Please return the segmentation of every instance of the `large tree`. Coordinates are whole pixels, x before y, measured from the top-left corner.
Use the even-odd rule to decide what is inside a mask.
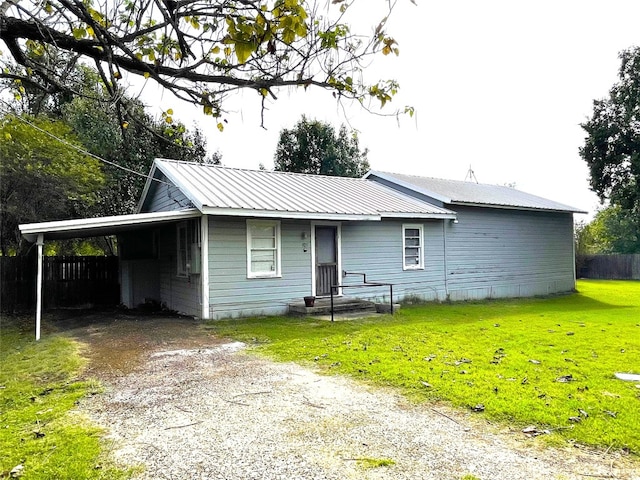
[[[384,2],[388,9],[367,35],[352,32],[344,17],[351,4],[341,0],[315,2],[311,0],[153,0],[145,1],[123,0],[0,0],[0,38],[6,45],[0,76],[50,93],[61,92],[75,93],[68,77],[76,62],[91,62],[97,70],[110,97],[120,109],[124,122],[133,114],[121,101],[125,74],[136,75],[155,82],[181,99],[201,107],[206,114],[219,118],[218,129],[224,126],[224,100],[229,94],[242,89],[255,90],[258,99],[274,98],[281,87],[317,87],[331,91],[337,97],[357,100],[366,105],[371,98],[385,105],[399,88],[394,80],[367,81],[362,69],[372,55],[398,53],[396,42],[385,30],[385,24],[395,2]],[[50,68],[51,51],[67,53],[65,69]]]
[[[155,119],[148,114],[140,103],[128,98],[123,99],[126,103],[129,111],[135,112],[136,122],[121,124],[115,106],[102,97],[74,97],[61,106],[61,118],[71,125],[88,151],[106,161],[104,168],[107,179],[105,187],[99,193],[97,202],[89,215],[113,215],[133,213],[135,209],[154,158],[170,158],[178,160],[212,163],[219,163],[220,154],[208,155],[204,136],[197,127],[190,130],[183,124],[173,119],[171,110],[165,111],[160,119]]]
[[[640,217],[616,205],[604,208],[598,212],[589,224],[579,224],[576,229],[576,252],[582,254],[629,254],[640,253]]]
[[[24,223],[63,219],[76,217],[97,201],[96,193],[104,183],[104,176],[99,161],[78,151],[83,147],[67,124],[59,120],[10,115],[5,115],[0,118],[0,213],[0,254],[20,253],[22,241],[17,226]]]
[[[100,78],[96,71],[84,66],[77,66],[68,72],[69,82],[78,96],[67,95],[63,92],[49,94],[28,86],[12,101],[11,106],[16,112],[62,120],[72,128],[84,150],[104,161],[103,167],[106,177],[105,186],[96,192],[97,202],[83,214],[90,216],[127,214],[134,211],[154,158],[159,157],[198,162],[219,163],[220,157],[219,152],[208,156],[205,137],[198,128],[188,129],[185,125],[174,119],[172,110],[164,111],[159,119],[151,117],[140,102],[125,95],[120,100],[127,110],[134,113],[135,121],[128,123],[119,114],[118,108],[111,100],[100,83]],[[61,69],[65,63],[53,56],[48,63]]]
[[[302,173],[352,177],[362,177],[369,169],[369,164],[367,160],[368,149],[360,150],[357,132],[353,131],[349,132],[343,124],[337,133],[331,124],[315,120],[309,120],[304,116],[292,129],[283,129],[280,134],[274,159],[275,170]]]
[[[599,196],[602,201],[609,200],[612,205],[618,206],[629,214],[636,217],[640,216],[640,47],[628,49],[620,53],[621,65],[619,71],[619,81],[611,88],[608,98],[594,101],[592,117],[580,126],[588,133],[584,144],[579,153],[589,166],[591,187]]]

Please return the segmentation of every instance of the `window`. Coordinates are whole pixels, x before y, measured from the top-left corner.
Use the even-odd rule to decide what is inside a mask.
[[[183,277],[187,277],[187,265],[189,260],[188,256],[187,237],[187,223],[180,223],[177,227],[177,275]]]
[[[247,220],[247,276],[251,278],[260,277],[277,277],[281,276],[280,262],[280,221],[267,221]]]
[[[182,222],[177,225],[177,276],[182,277],[186,277],[191,274],[192,252],[192,244],[200,244],[200,224],[198,220],[193,221]]]
[[[403,227],[403,270],[418,269],[424,269],[423,254],[423,226],[419,224],[405,224]]]

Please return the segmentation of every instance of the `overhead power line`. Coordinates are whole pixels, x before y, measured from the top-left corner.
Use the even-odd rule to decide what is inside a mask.
[[[48,136],[81,153],[109,165],[135,175],[142,177],[146,179],[150,178],[148,174],[145,174],[121,165],[103,158],[88,151],[76,145],[45,130],[19,115],[14,115],[18,120],[47,135]],[[151,180],[165,185],[172,186],[171,184],[156,178],[151,178]]]

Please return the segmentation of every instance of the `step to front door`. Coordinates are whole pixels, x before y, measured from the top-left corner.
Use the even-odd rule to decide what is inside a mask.
[[[376,303],[364,300],[340,297],[334,299],[333,309],[334,313],[352,312],[356,311],[367,312],[376,312]],[[302,301],[289,304],[289,313],[296,315],[319,315],[331,313],[331,301],[327,298],[320,298],[315,300],[314,307],[306,307],[304,302]]]

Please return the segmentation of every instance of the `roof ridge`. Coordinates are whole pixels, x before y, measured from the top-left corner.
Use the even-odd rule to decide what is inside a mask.
[[[475,182],[463,180],[458,180],[439,177],[428,176],[402,173],[385,171],[381,170],[371,170],[371,172],[375,174],[377,172],[383,174],[394,176],[403,176],[408,177],[443,181],[464,184],[477,185],[481,185],[493,187],[502,187],[511,189],[522,192],[521,190],[504,185],[490,183],[480,182]]]
[[[208,164],[191,161],[179,160],[163,158],[157,158],[154,160],[170,163],[191,165],[201,167],[214,168],[218,169],[238,171],[242,172],[261,173],[295,176],[303,176],[317,178],[330,178],[351,181],[368,181],[361,177],[348,177],[336,175],[305,173],[283,171],[254,169],[243,167],[233,167],[216,164]]]

